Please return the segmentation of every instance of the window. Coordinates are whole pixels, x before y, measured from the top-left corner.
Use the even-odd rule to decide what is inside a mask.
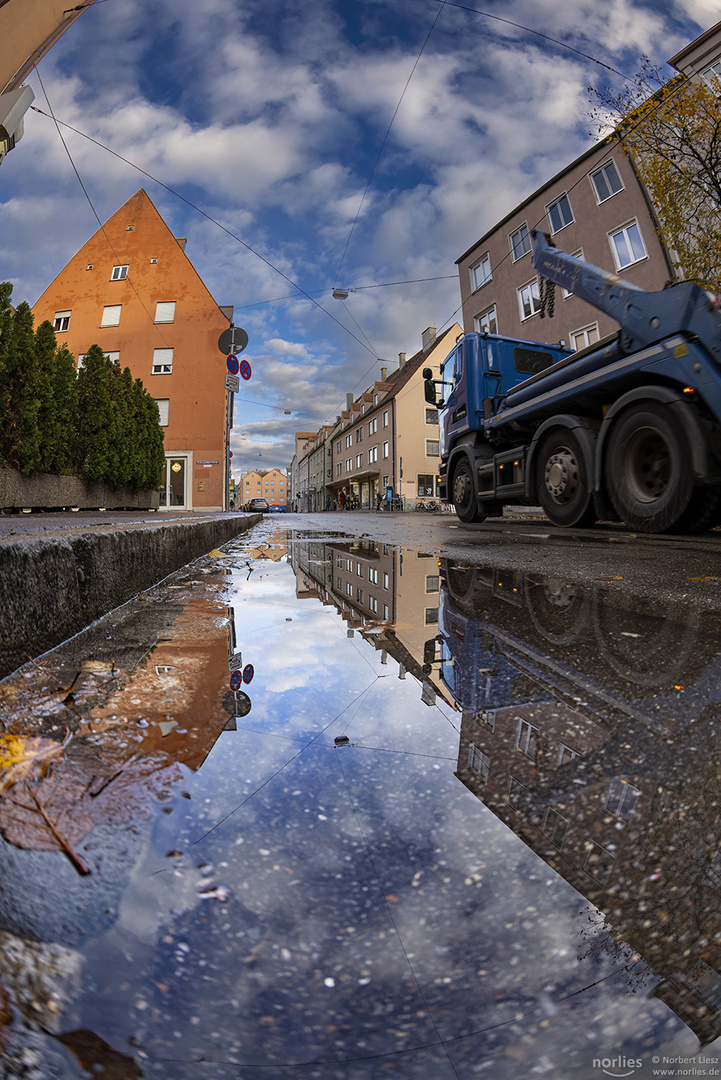
[[[540,309],[540,300],[538,283],[537,279],[535,279],[518,290],[520,313],[522,321],[536,314]]]
[[[547,210],[552,233],[556,233],[574,221],[573,215],[568,197],[565,193],[558,199],[547,207]]]
[[[339,439],[336,445],[336,450],[339,455],[342,451],[342,440]]]
[[[646,252],[638,225],[635,221],[610,234],[610,238],[612,249],[616,263],[616,268],[620,270],[646,257]]]
[[[378,457],[378,447],[376,446],[368,450],[368,462],[369,464],[377,461]]]
[[[469,267],[469,271],[472,291],[475,291],[483,285],[492,279],[490,256],[487,252],[483,257]]]
[[[571,348],[577,351],[588,346],[598,341],[599,337],[597,322],[570,333]]]
[[[480,779],[482,783],[487,782],[490,770],[490,758],[482,752],[475,746],[470,744],[468,754],[468,769],[476,774]]]
[[[610,161],[603,166],[597,171],[591,174],[591,181],[597,200],[599,204],[624,189],[614,161]]]
[[[425,590],[426,594],[439,592],[439,575],[426,575],[425,580]]]
[[[346,448],[352,447],[353,439],[352,433],[348,433],[346,437],[345,444]]]
[[[389,575],[386,571],[383,574],[383,587],[386,591],[389,587]]]
[[[384,603],[383,606],[383,620],[386,621],[389,619],[389,607],[388,605]]]
[[[517,810],[521,810],[527,801],[528,794],[525,786],[513,776],[509,776],[509,781],[507,799],[508,805]]]
[[[360,578],[364,578],[364,568],[362,563],[356,563],[356,575]]]
[[[424,623],[426,626],[431,625],[437,625],[438,621],[438,607],[432,607],[430,608],[426,608],[424,614]]]
[[[425,420],[426,424],[430,424],[436,426],[439,424],[439,419],[438,410],[433,408],[427,408],[425,411]]]
[[[113,305],[111,306],[104,306],[100,326],[102,327],[115,326],[119,325],[122,305]]]
[[[615,860],[615,856],[595,842],[591,842],[588,848],[586,857],[584,863],[584,870],[597,880],[600,884],[605,885],[608,881],[612,872]]]
[[[475,332],[489,334],[498,334],[498,325],[497,310],[495,305],[494,305],[473,318]]]
[[[389,411],[384,409],[382,420],[383,427],[387,427],[389,422]]]
[[[377,613],[378,609],[378,603],[377,598],[369,594],[368,603],[369,608],[372,612]]]
[[[375,417],[368,422],[368,434],[371,435],[377,431],[377,417]]]
[[[537,743],[538,729],[522,718],[518,718],[518,727],[516,739],[516,748],[531,758],[535,758]]]
[[[363,440],[363,428],[362,426],[357,429],[356,430],[356,442],[364,441]]]
[[[68,330],[71,311],[67,310],[68,311],[60,311],[55,313],[54,320],[54,328],[56,332],[64,332]]]
[[[175,314],[176,302],[159,302],[156,304],[155,323],[173,323]]]
[[[128,265],[113,266],[110,280],[125,280],[127,277],[128,269]]]
[[[368,569],[368,578],[369,582],[376,584],[378,583],[378,572],[376,568],[370,567]]]
[[[111,351],[103,353],[107,359],[113,363],[119,365],[120,359],[120,351]],[[86,354],[79,354],[77,368],[79,372],[85,365],[85,358]]]
[[[361,468],[363,465],[363,454],[362,452],[356,455],[356,468]]]
[[[611,782],[606,800],[605,809],[614,816],[626,822],[630,820],[635,804],[640,794],[639,790],[622,778],[614,778]]]
[[[346,460],[345,465],[346,469],[346,473],[352,471],[352,459],[350,458]]]
[[[387,441],[383,443],[383,458],[389,458],[389,444]],[[383,486],[387,486],[386,482]]]
[[[567,820],[549,806],[546,809],[541,830],[543,835],[550,840],[552,844],[560,850],[562,846],[568,824]]]
[[[529,252],[531,248],[530,238],[526,222],[521,227],[510,235],[510,239],[513,261],[516,261]]]
[[[717,83],[713,80],[715,75],[716,79],[721,79],[721,61],[718,61],[713,64],[705,71],[702,74],[702,76],[712,89],[716,89]]]
[[[580,756],[576,751],[561,742],[560,746],[558,760],[557,764],[560,766]]]
[[[159,410],[160,418],[159,422],[161,426],[167,426],[169,421],[169,399],[155,399]]]
[[[346,594],[352,597],[353,595],[353,584],[347,581],[346,586]]]
[[[364,593],[362,588],[356,588],[356,598],[359,603],[364,603]]]
[[[167,373],[172,373],[173,357],[174,348],[162,348],[153,350],[153,359],[152,374]]]
[[[582,248],[570,254],[575,259],[583,260],[584,257]],[[566,299],[574,293],[564,287],[562,290],[563,299]]]
[[[425,439],[425,450],[426,456],[439,456],[439,440]]]
[[[417,493],[418,497],[430,496],[434,496],[434,476],[431,474],[418,474],[417,479]]]
[[[342,462],[338,462],[336,466],[336,475],[341,477],[343,468]]]

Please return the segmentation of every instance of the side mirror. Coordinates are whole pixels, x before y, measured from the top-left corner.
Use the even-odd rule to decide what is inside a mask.
[[[426,377],[424,371],[424,376],[425,380],[424,385],[424,394],[426,403],[438,408],[436,397],[436,389],[435,384],[432,379]],[[432,375],[429,368],[425,370],[429,370],[429,374]]]

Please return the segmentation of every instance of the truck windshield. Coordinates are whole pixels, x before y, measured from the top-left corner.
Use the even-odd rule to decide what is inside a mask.
[[[462,346],[458,346],[455,350],[450,359],[453,365],[452,376],[452,386],[454,390],[461,382],[463,369],[463,351]]]

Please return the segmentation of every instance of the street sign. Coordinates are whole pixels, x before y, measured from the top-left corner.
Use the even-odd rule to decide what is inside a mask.
[[[242,674],[242,678],[244,683],[248,684],[252,681],[254,674],[254,668],[252,664],[247,664],[243,669]]]
[[[243,667],[242,654],[239,652],[228,657],[228,669],[231,673],[234,671],[239,670]]]
[[[235,691],[239,690],[243,683],[243,674],[237,670],[232,672],[230,679],[230,686],[231,690]]]
[[[226,364],[229,372],[234,375],[238,374],[239,367],[239,363],[237,358],[234,354],[230,354],[227,358]]]
[[[230,327],[221,334],[218,340],[218,346],[220,351],[225,354],[238,353],[243,351],[246,347],[248,343],[248,336],[245,330],[239,327]]]
[[[245,692],[241,691],[227,691],[224,695],[222,701],[222,705],[226,712],[235,717],[242,717],[248,714],[251,710],[251,700]]]
[[[236,393],[239,391],[240,381],[239,377],[230,373],[226,373],[225,380],[225,389]]]
[[[240,374],[244,380],[250,380],[252,372],[250,363],[244,358],[240,363],[239,368]]]

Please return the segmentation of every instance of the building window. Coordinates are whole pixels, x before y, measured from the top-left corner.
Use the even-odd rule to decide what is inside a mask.
[[[338,462],[336,466],[336,473],[337,477],[342,475],[343,467],[342,462]]]
[[[368,462],[369,464],[377,461],[378,457],[378,447],[376,446],[368,450]]]
[[[439,422],[439,417],[438,410],[433,408],[427,408],[425,411],[425,423],[431,425],[438,426]]]
[[[356,563],[356,575],[360,578],[364,578],[364,568],[362,563]]]
[[[386,571],[383,574],[383,588],[386,590],[390,589],[389,588],[389,575]]]
[[[522,321],[536,314],[540,309],[540,298],[539,294],[538,279],[533,280],[518,290],[519,305],[521,320]]]
[[[339,439],[336,445],[336,450],[339,455],[342,451],[342,440]]]
[[[159,420],[160,426],[168,426],[169,420],[169,399],[155,399],[158,407],[160,418]]]
[[[640,793],[640,790],[621,778],[614,778],[611,782],[606,800],[605,809],[614,816],[628,823]]]
[[[353,595],[353,585],[351,582],[347,582],[346,585],[346,594],[352,597]]]
[[[378,583],[378,572],[376,568],[370,567],[368,569],[368,578],[369,582],[376,584]]]
[[[487,252],[483,257],[469,267],[469,271],[472,291],[475,291],[483,285],[492,279],[490,256]]]
[[[434,496],[434,476],[431,474],[418,474],[417,479],[417,493],[418,497],[430,496]]]
[[[518,718],[518,728],[516,738],[516,748],[526,755],[531,758],[535,758],[537,746],[537,738],[539,729],[535,727],[525,720]]]
[[[389,607],[388,605],[384,603],[383,606],[383,619],[384,621],[388,621],[389,617]]]
[[[364,603],[364,593],[362,588],[356,588],[356,599],[358,603]]]
[[[362,452],[356,455],[356,468],[361,468],[363,465],[363,454]]]
[[[176,302],[159,302],[156,304],[155,323],[173,323],[175,314]]]
[[[152,374],[168,373],[172,373],[173,359],[173,348],[162,348],[153,350],[153,359]]]
[[[718,85],[715,80],[721,79],[721,61],[717,61],[701,74],[704,79],[712,89],[716,90]]]
[[[346,472],[348,472],[352,471],[352,459],[348,459],[347,458],[345,464]]]
[[[576,751],[561,742],[560,746],[558,760],[557,764],[560,766],[580,756]]]
[[[519,812],[527,801],[527,790],[525,786],[513,776],[509,776],[509,781],[507,799],[507,804]]]
[[[574,259],[583,260],[583,250],[579,248],[576,252],[570,253]],[[563,299],[566,299],[570,296],[574,294],[570,291],[564,287],[562,290]]]
[[[68,311],[60,311],[55,313],[54,320],[54,328],[56,332],[64,332],[68,330],[71,311],[67,310]]]
[[[547,207],[547,210],[552,233],[556,233],[574,221],[573,215],[568,197],[565,193],[558,199]]]
[[[517,261],[531,250],[530,238],[527,226],[525,222],[521,227],[510,235],[510,239],[513,261]]]
[[[598,341],[599,337],[597,322],[570,333],[571,348],[577,351],[586,347]]]
[[[646,253],[638,224],[634,221],[610,234],[610,239],[617,269],[622,269],[646,258]]]
[[[590,842],[584,864],[584,870],[601,884],[604,885],[608,882],[615,863],[615,856],[610,852],[594,842]]]
[[[424,623],[426,626],[431,625],[438,625],[438,607],[432,607],[430,608],[426,608],[424,614]]]
[[[439,592],[439,575],[426,575],[425,580],[425,590],[426,594]]]
[[[568,824],[568,820],[554,810],[549,805],[546,809],[541,830],[542,833],[554,846],[560,850],[562,846]]]
[[[353,440],[352,432],[348,434],[347,434],[345,442],[346,449],[352,446]]]
[[[368,603],[369,608],[372,612],[377,613],[378,611],[378,603],[377,598],[369,594]]]
[[[590,178],[596,197],[598,204],[602,203],[623,189],[623,185],[614,162],[610,161],[603,166],[597,171],[591,174]]]
[[[476,332],[481,333],[494,334],[498,334],[498,327],[497,310],[495,305],[494,305],[474,318],[474,325]]]
[[[471,743],[468,753],[468,769],[477,775],[482,783],[486,783],[488,779],[490,771],[490,758]]]
[[[387,427],[389,422],[389,411],[384,409],[382,420],[383,427]]]
[[[439,456],[439,440],[425,439],[425,450],[426,456]]]
[[[128,265],[117,265],[112,268],[111,276],[111,280],[125,280],[127,277],[128,269]]]
[[[110,306],[104,306],[100,326],[102,327],[115,326],[119,325],[122,305],[112,305]]]
[[[368,422],[368,434],[370,435],[374,434],[377,430],[377,417],[375,417]]]
[[[363,428],[362,426],[357,429],[356,430],[356,442],[364,441],[363,440]]]

